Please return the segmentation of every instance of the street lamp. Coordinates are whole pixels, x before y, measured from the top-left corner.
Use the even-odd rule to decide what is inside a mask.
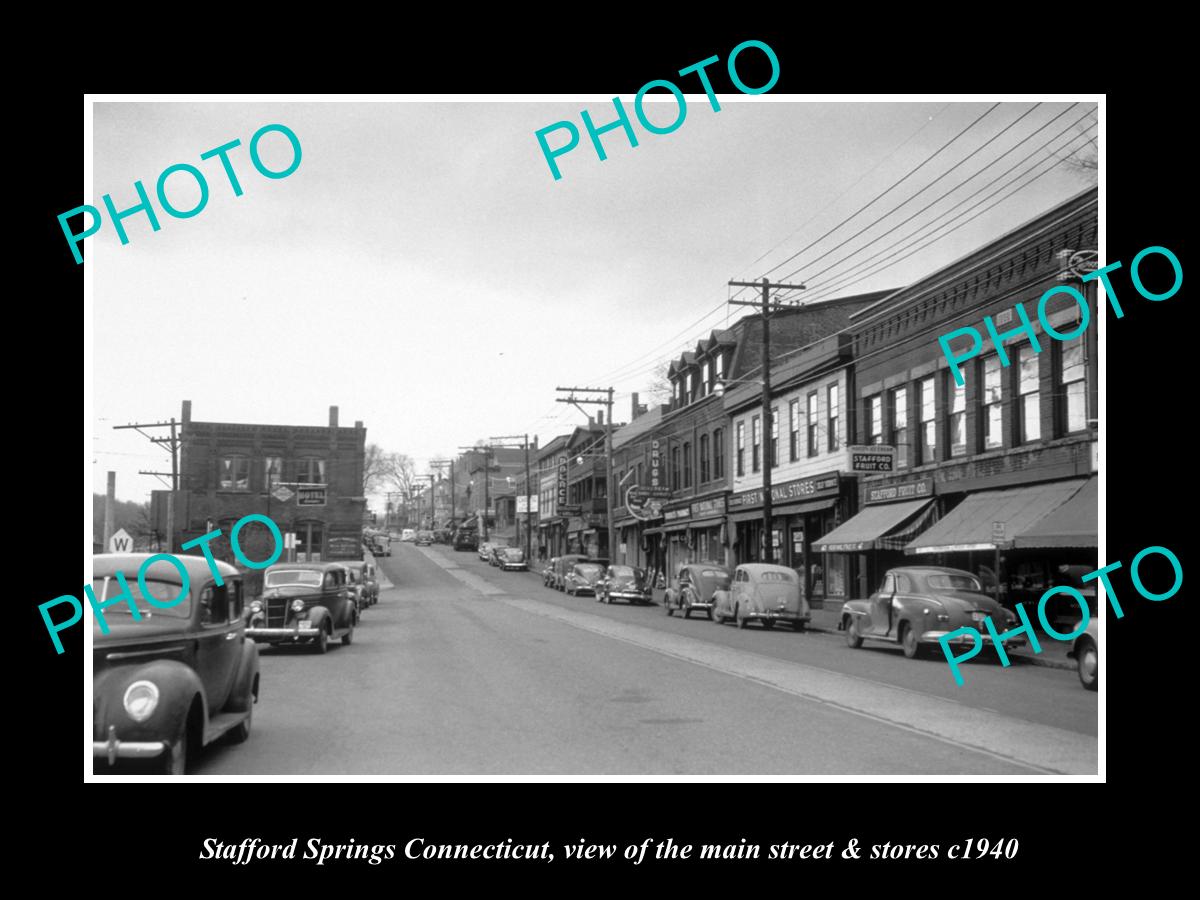
[[[763,450],[762,472],[763,510],[763,541],[765,562],[774,563],[775,559],[772,520],[772,481],[771,470],[774,463],[774,451],[772,445],[772,422],[769,380],[750,379],[730,380],[718,379],[714,385],[713,392],[718,398],[724,396],[726,385],[749,384],[760,385],[763,389],[761,418],[763,422],[762,446]]]

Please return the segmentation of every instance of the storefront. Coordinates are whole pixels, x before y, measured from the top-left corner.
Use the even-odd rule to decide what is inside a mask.
[[[794,568],[801,576],[801,584],[811,604],[819,609],[825,597],[845,599],[847,587],[847,561],[841,556],[812,552],[811,544],[838,526],[853,505],[855,479],[836,471],[772,486],[772,527],[776,563]],[[759,562],[766,558],[762,510],[763,493],[761,488],[730,495],[727,502],[727,521],[735,539],[734,556],[736,563]]]
[[[723,491],[719,496],[694,501],[689,505],[688,538],[691,561],[726,565],[726,531],[725,512],[726,495]]]
[[[566,517],[556,516],[551,516],[542,519],[539,523],[538,528],[539,541],[544,549],[546,559],[564,555],[566,543],[566,534],[565,530],[567,522]]]

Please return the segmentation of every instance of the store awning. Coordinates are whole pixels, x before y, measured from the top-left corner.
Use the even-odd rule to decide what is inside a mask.
[[[1029,528],[1014,537],[1014,548],[1098,547],[1098,479],[1093,475],[1074,496]]]
[[[659,535],[664,531],[663,526],[654,526],[656,527],[647,528],[643,531],[643,535],[648,536]]]
[[[1072,497],[1086,482],[1081,479],[1027,486],[1019,488],[979,492],[970,495],[953,510],[927,531],[905,546],[905,553],[916,554],[994,550],[993,525],[1000,522],[1005,533],[1000,544],[1006,545]]]
[[[868,507],[811,545],[813,549],[819,552],[855,552],[876,549],[878,540],[930,506],[933,501],[928,498]]]
[[[719,527],[724,523],[724,517],[714,517],[704,519],[692,520],[688,523],[688,527],[695,529],[703,529]]]
[[[662,526],[659,530],[662,533],[669,533],[685,531],[689,528],[691,523],[685,520],[685,521],[669,523]]]
[[[772,516],[783,516],[798,515],[825,510],[834,506],[838,500],[834,497],[793,504],[772,506]]]
[[[761,509],[750,511],[729,513],[728,520],[733,523],[752,521],[762,521],[763,514]]]

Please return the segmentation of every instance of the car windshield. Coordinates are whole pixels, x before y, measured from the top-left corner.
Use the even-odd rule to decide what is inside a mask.
[[[522,560],[524,554],[522,550],[514,548],[504,548],[502,551],[506,558],[514,561],[518,561]]]
[[[974,576],[963,574],[936,573],[928,576],[927,581],[929,588],[978,592],[982,593],[982,587],[979,581]]]
[[[602,566],[595,564],[583,564],[575,566],[575,571],[579,574],[589,579],[597,577],[602,573]]]
[[[634,569],[632,567],[624,566],[613,566],[612,571],[613,577],[628,578],[637,578],[638,576]]]
[[[759,580],[764,583],[771,582],[779,583],[780,582],[792,582],[796,580],[794,575],[790,572],[772,571],[765,571],[759,574]]]
[[[322,576],[320,572],[309,570],[280,570],[267,573],[265,580],[266,586],[273,587],[288,585],[314,586],[319,587],[322,583]]]
[[[701,576],[706,579],[712,579],[716,585],[718,589],[725,589],[729,587],[730,577],[728,573],[724,571],[715,569],[705,569],[701,571]]]
[[[164,608],[151,605],[147,599],[147,594],[158,602],[170,603],[178,597],[181,589],[181,585],[145,578],[146,594],[142,591],[136,575],[128,575],[125,582],[143,620],[155,617],[189,619],[191,614],[191,598],[187,596],[175,606]],[[112,576],[92,580],[92,590],[98,604],[116,597],[121,593],[121,584]],[[117,615],[133,619],[133,614],[128,601],[121,600],[103,609],[103,616],[107,619]]]

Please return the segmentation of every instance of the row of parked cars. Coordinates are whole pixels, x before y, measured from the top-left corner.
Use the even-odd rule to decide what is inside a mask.
[[[223,738],[237,744],[249,739],[254,707],[260,696],[259,645],[301,644],[322,655],[335,640],[350,646],[364,610],[380,601],[377,573],[372,562],[278,563],[265,570],[262,597],[247,599],[243,574],[227,563],[188,555],[177,556],[187,575],[186,586],[180,570],[166,559],[155,560],[139,575],[150,554],[95,554],[91,589],[103,611],[104,628],[94,619],[93,694],[93,755],[96,771],[112,770],[119,762],[140,761],[162,774],[184,774],[190,758],[203,747]]]

